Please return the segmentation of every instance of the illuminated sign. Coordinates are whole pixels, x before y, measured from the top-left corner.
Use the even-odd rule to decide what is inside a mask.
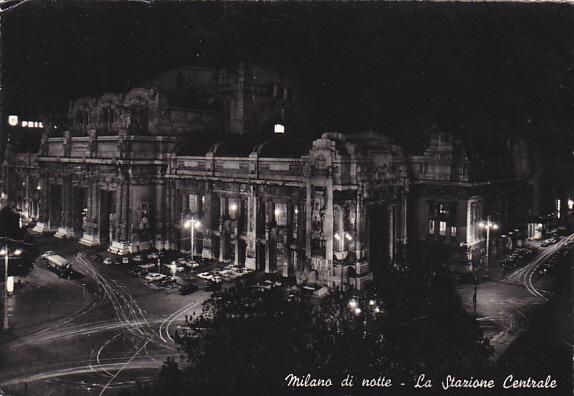
[[[43,123],[38,121],[23,121],[25,120],[20,121],[18,115],[12,115],[8,116],[8,124],[11,126],[15,126],[13,127],[20,125],[21,127],[34,128],[43,128]]]

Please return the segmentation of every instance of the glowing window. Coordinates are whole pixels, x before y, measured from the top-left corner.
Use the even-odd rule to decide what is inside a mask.
[[[457,229],[457,227],[455,226],[451,226],[451,235],[452,237],[456,237]]]
[[[282,134],[285,133],[285,129],[284,125],[280,124],[275,124],[274,127],[274,133],[278,134]]]
[[[189,202],[189,209],[191,213],[197,213],[198,211],[198,196],[194,194],[189,194],[188,198]]]
[[[429,234],[434,234],[435,232],[435,224],[434,220],[429,220]]]
[[[439,224],[439,232],[442,236],[446,235],[446,231],[447,227],[446,222],[442,221]]]
[[[275,206],[274,212],[275,218],[275,222],[276,222],[278,226],[285,226],[287,222],[287,205],[283,203],[276,203]]]

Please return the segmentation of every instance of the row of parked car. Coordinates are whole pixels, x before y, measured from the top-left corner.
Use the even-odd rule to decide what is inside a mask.
[[[552,237],[542,241],[540,245],[541,247],[545,247],[550,246],[558,242],[561,238],[562,237]]]
[[[232,281],[253,272],[253,270],[244,267],[240,267],[232,264],[230,264],[218,269],[214,269],[210,271],[202,272],[197,275],[197,278],[218,283],[225,281]]]
[[[515,248],[512,252],[505,256],[500,259],[500,262],[503,268],[508,269],[512,269],[517,268],[527,263],[533,256],[536,253],[530,249],[526,248]]]

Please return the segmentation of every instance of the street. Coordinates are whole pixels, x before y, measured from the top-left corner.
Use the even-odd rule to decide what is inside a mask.
[[[538,254],[526,265],[513,271],[500,279],[487,281],[480,284],[477,291],[477,318],[486,337],[490,339],[490,343],[494,348],[493,360],[498,360],[521,334],[530,328],[532,324],[531,311],[538,307],[543,308],[551,296],[550,291],[543,289],[544,279],[537,279],[536,270],[554,255],[569,242],[574,240],[574,234],[571,234],[552,246],[542,248]],[[459,286],[459,292],[467,312],[473,314],[473,301],[474,285]]]
[[[71,261],[74,269],[85,276],[79,280],[64,280],[37,264],[30,277],[25,280],[25,285],[9,301],[11,333],[3,339],[0,345],[1,367],[0,388],[17,394],[44,395],[72,394],[77,395],[105,395],[109,390],[147,380],[161,365],[167,356],[177,356],[177,349],[172,337],[176,326],[184,317],[201,311],[202,303],[210,293],[200,290],[190,295],[180,296],[177,288],[166,290],[152,290],[139,279],[129,276],[125,265],[104,266],[89,259],[87,254],[78,252],[89,250],[75,242],[41,237],[41,243],[45,250],[53,250]]]

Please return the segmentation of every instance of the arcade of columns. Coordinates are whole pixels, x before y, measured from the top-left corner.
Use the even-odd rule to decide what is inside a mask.
[[[80,238],[81,243],[89,246],[108,245],[111,252],[122,255],[151,248],[190,250],[190,229],[184,227],[185,221],[193,217],[202,223],[195,233],[195,254],[265,272],[279,272],[286,276],[294,275],[325,284],[335,284],[348,279],[349,271],[354,272],[354,283],[369,279],[374,256],[392,260],[406,240],[406,194],[395,185],[373,173],[356,161],[342,160],[336,151],[325,150],[321,145],[330,146],[329,139],[319,139],[323,142],[308,157],[292,160],[304,164],[303,169],[285,178],[279,172],[250,178],[188,172],[181,165],[186,158],[174,157],[173,162],[84,159],[42,157],[39,161],[39,210],[36,231],[55,231],[57,237]],[[231,162],[239,159],[222,159]]]

